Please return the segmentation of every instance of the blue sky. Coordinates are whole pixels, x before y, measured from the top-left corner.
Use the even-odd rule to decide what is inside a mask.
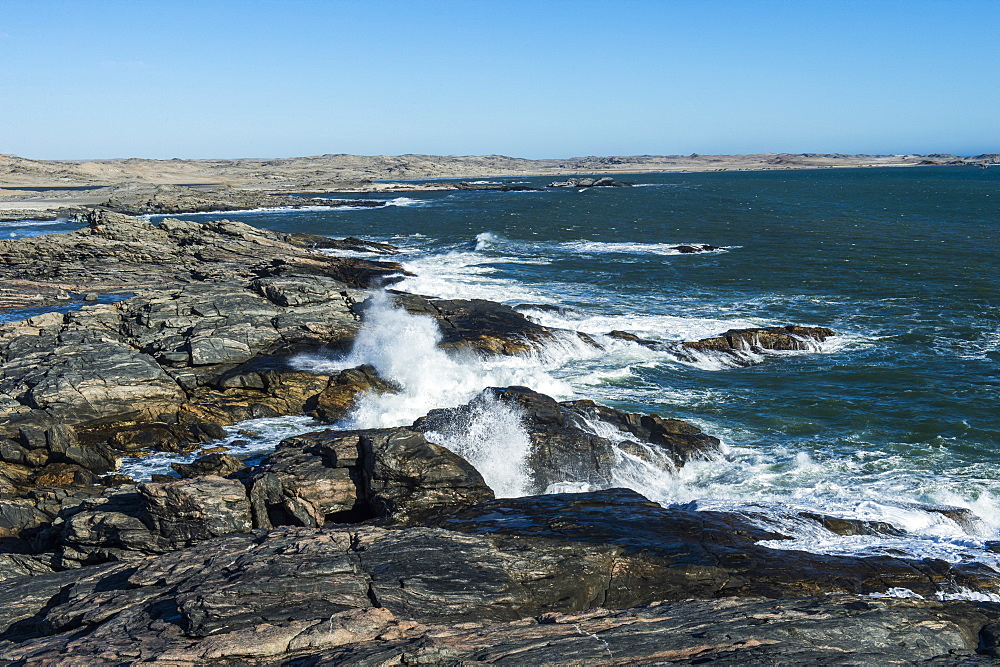
[[[502,154],[536,158],[587,155],[787,152],[960,153],[1000,152],[1000,1],[727,1],[719,0],[403,1],[74,0],[0,0],[0,152],[42,159],[131,157],[277,157],[331,153],[388,154]]]

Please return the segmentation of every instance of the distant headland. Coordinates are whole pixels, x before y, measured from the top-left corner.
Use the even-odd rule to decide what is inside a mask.
[[[183,159],[36,160],[10,155],[0,155],[0,219],[65,217],[78,214],[112,200],[170,196],[178,188],[198,191],[201,208],[220,201],[219,210],[230,210],[235,206],[276,205],[265,198],[295,192],[400,192],[404,191],[461,189],[465,186],[454,181],[436,182],[432,179],[460,179],[557,175],[840,168],[969,165],[985,166],[1000,162],[1000,154],[984,154],[964,157],[950,154],[860,155],[808,153],[765,153],[748,155],[651,155],[528,159],[496,155],[474,156],[435,156],[431,155],[367,156],[340,154],[285,158]]]

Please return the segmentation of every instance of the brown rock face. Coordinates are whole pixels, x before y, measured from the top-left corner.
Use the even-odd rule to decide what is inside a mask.
[[[327,387],[316,398],[315,413],[317,417],[326,421],[334,422],[346,417],[354,406],[355,399],[360,392],[374,392],[381,393],[395,391],[394,387],[377,376],[374,367],[363,365],[356,368],[344,370],[331,379]]]
[[[788,325],[783,327],[759,328],[731,330],[717,337],[682,343],[686,347],[698,350],[709,350],[725,352],[766,349],[787,351],[812,349],[811,342],[822,342],[835,334],[831,329],[820,327],[806,327],[794,325]]]

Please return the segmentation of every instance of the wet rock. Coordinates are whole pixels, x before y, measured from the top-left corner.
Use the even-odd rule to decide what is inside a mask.
[[[335,422],[347,416],[353,408],[356,397],[363,392],[371,392],[382,393],[396,391],[397,388],[381,379],[376,373],[374,368],[368,365],[364,365],[342,371],[331,379],[327,387],[316,397],[315,408],[315,415],[320,419],[330,422]]]
[[[835,334],[832,330],[824,327],[806,327],[794,325],[789,325],[782,327],[776,327],[741,329],[730,330],[720,336],[696,341],[682,343],[685,347],[697,350],[727,352],[736,352],[744,350],[781,350],[785,351],[814,349],[816,343],[824,341]]]
[[[607,336],[615,339],[638,344],[649,349],[658,350],[666,349],[666,345],[662,342],[649,339],[645,339],[629,332],[617,330],[608,333]]]
[[[456,408],[433,410],[414,424],[414,428],[425,433],[449,433],[455,430],[467,430],[469,421],[479,412],[490,412],[489,403],[493,400],[514,408],[532,443],[527,464],[532,479],[531,492],[539,494],[555,483],[583,484],[590,487],[605,488],[614,485],[614,474],[624,452],[665,470],[674,469],[693,459],[702,459],[718,456],[720,441],[683,421],[656,416],[625,413],[601,406],[591,401],[558,402],[550,397],[523,387],[489,388],[467,405]]]
[[[328,249],[358,252],[367,252],[384,255],[394,255],[399,253],[399,249],[395,245],[350,237],[339,239],[305,233],[294,233],[289,236],[289,241],[294,244],[313,249]]]
[[[453,300],[432,298],[393,291],[392,295],[396,304],[413,314],[431,317],[437,321],[442,333],[441,346],[445,348],[468,348],[490,355],[498,354],[511,355],[526,353],[554,339],[555,331],[531,321],[511,307],[487,300]]]
[[[707,244],[695,244],[691,245],[682,245],[674,246],[673,249],[683,254],[692,254],[706,252],[713,252],[726,249],[724,247],[714,246]]]
[[[551,182],[548,187],[563,187],[576,188],[599,187],[622,187],[634,185],[633,183],[627,182],[621,182],[609,177],[602,177],[598,178],[572,178],[562,181]]]
[[[195,460],[189,464],[172,463],[170,467],[184,479],[209,475],[224,477],[228,476],[246,467],[242,460],[224,453],[210,453]]]
[[[905,532],[886,522],[870,521],[830,516],[806,512],[802,512],[798,516],[817,522],[825,529],[835,534],[844,536],[865,535],[880,535],[905,536]]]

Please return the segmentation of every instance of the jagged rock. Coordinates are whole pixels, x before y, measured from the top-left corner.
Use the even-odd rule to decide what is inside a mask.
[[[174,288],[198,280],[242,285],[256,278],[294,274],[332,277],[355,287],[368,288],[372,282],[403,271],[399,264],[348,257],[331,257],[310,249],[288,243],[287,235],[231,221],[193,222],[167,219],[155,226],[147,221],[98,209],[89,215],[89,228],[77,232],[13,240],[0,240],[0,276],[9,287],[27,295],[34,294],[50,299],[57,290],[84,293],[119,293],[152,288]]]
[[[423,432],[447,432],[463,424],[485,401],[496,400],[516,408],[532,443],[528,463],[534,493],[542,493],[552,484],[561,482],[582,483],[602,489],[614,485],[614,471],[623,451],[664,469],[680,467],[689,460],[706,458],[718,455],[720,441],[685,422],[651,415],[629,414],[601,406],[591,401],[558,402],[550,397],[523,387],[489,388],[467,405],[456,408],[433,410],[414,424],[414,428]]]
[[[138,558],[183,548],[212,537],[283,525],[321,527],[329,523],[356,522],[373,518],[389,519],[398,523],[410,522],[494,498],[479,472],[460,457],[411,430],[402,428],[361,431],[323,431],[287,439],[273,453],[249,471],[237,458],[215,453],[188,465],[174,464],[175,470],[188,479],[166,478],[162,481],[109,489],[67,512],[64,506],[57,510],[67,518],[56,540],[62,567]],[[21,501],[7,509],[11,536],[52,521],[53,514],[32,513],[30,502]]]
[[[102,497],[86,503],[66,521],[61,537],[61,566],[68,567],[104,562],[110,560],[126,560],[177,550],[216,536],[249,532],[251,528],[250,504],[242,482],[214,476],[203,476],[191,479],[144,483],[135,488],[125,487],[108,492]]]
[[[347,416],[353,407],[357,395],[362,392],[374,392],[383,393],[397,390],[394,386],[379,378],[374,368],[368,365],[363,365],[356,368],[343,370],[331,379],[327,387],[316,398],[315,415],[324,421],[335,422]]]
[[[429,316],[438,321],[442,335],[441,346],[447,348],[469,348],[488,354],[520,355],[554,339],[553,330],[532,322],[514,309],[508,306],[485,300],[454,300],[430,298],[399,292],[391,292],[395,303],[413,314]]]
[[[329,249],[359,252],[369,252],[384,255],[393,255],[399,253],[399,249],[394,245],[350,237],[339,239],[305,233],[294,233],[289,236],[289,241],[294,244],[313,249]]]
[[[832,330],[824,327],[806,327],[794,325],[788,325],[783,327],[773,327],[730,330],[720,336],[691,342],[684,342],[683,346],[693,349],[726,352],[736,352],[744,350],[812,350],[816,342],[822,342],[835,334]]]
[[[172,463],[170,467],[184,479],[209,475],[224,477],[228,476],[246,467],[245,463],[236,457],[223,453],[213,453],[200,457],[189,464]]]
[[[598,187],[622,187],[634,185],[631,183],[618,181],[610,177],[601,177],[599,178],[572,178],[562,181],[551,182],[548,187],[566,187],[575,188]]]
[[[990,656],[997,648],[998,607],[984,603],[862,598],[843,594],[879,592],[900,584],[926,596],[951,586],[996,587],[997,577],[972,566],[882,558],[846,558],[773,550],[755,544],[771,535],[722,513],[665,509],[628,491],[611,491],[490,501],[439,521],[449,528],[352,526],[339,528],[287,528],[224,536],[169,554],[127,563],[107,563],[70,572],[14,578],[0,592],[0,648],[6,659],[25,662],[250,661],[284,662],[312,657],[310,664],[475,661],[559,662],[736,660],[838,662],[847,657],[924,660],[955,650]],[[817,594],[803,599],[763,600],[761,596]]]
[[[421,517],[490,499],[494,496],[478,471],[463,459],[441,446],[428,442],[423,435],[405,428],[356,431],[324,431],[287,439],[253,471],[247,483],[253,510],[255,526],[291,525],[322,526],[329,522],[356,521],[374,517],[391,518],[397,521],[413,521]]]

